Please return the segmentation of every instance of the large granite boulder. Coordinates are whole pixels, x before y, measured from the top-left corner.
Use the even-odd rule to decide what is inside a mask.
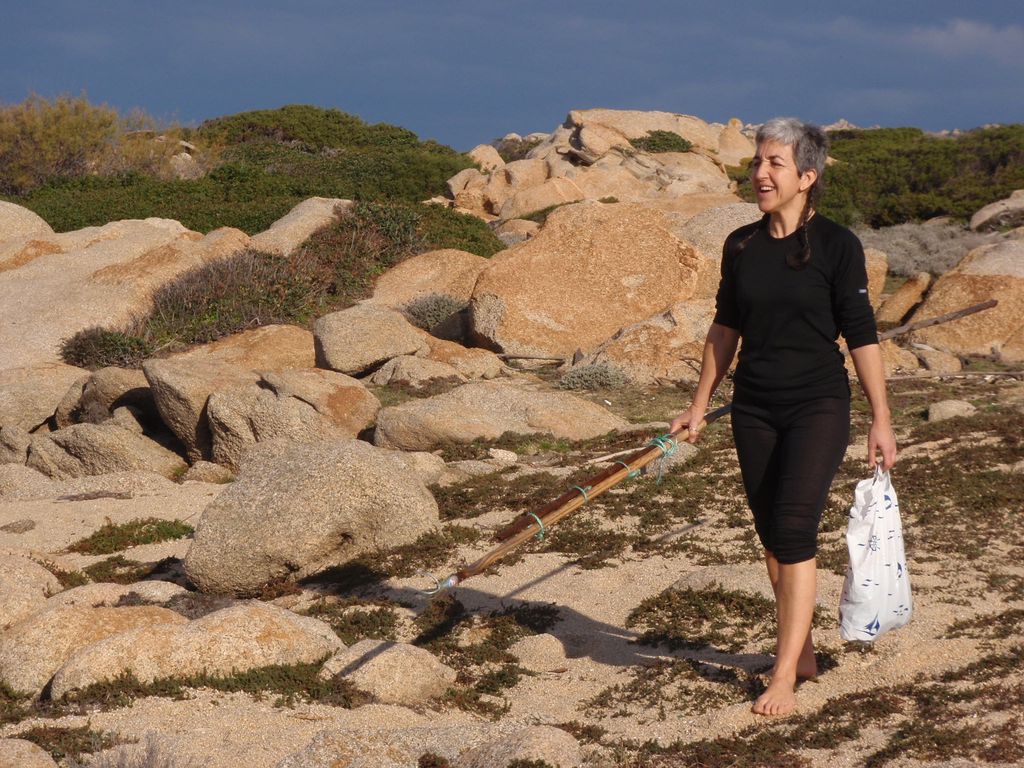
[[[480,439],[496,439],[506,432],[522,434],[549,434],[574,440],[583,440],[625,428],[629,423],[597,405],[567,393],[525,390],[507,383],[492,381],[469,383],[442,395],[382,409],[378,416],[374,440],[377,445],[411,451],[431,450],[449,443],[467,443]]]
[[[468,348],[456,343],[434,337],[424,333],[422,337],[428,349],[420,354],[427,358],[450,366],[467,379],[493,379],[502,374],[506,368],[502,360],[493,352],[479,348]]]
[[[57,699],[74,690],[128,673],[145,682],[168,677],[190,677],[202,674],[226,675],[266,666],[316,662],[344,646],[328,625],[316,619],[297,615],[285,609],[256,601],[252,601],[219,610],[189,622],[142,627],[112,636],[79,649],[55,672],[51,687],[51,696]]]
[[[353,376],[363,374],[396,356],[416,354],[427,349],[420,330],[405,319],[402,314],[390,308],[373,304],[361,304],[320,317],[314,325],[318,365]]]
[[[488,263],[487,259],[458,249],[443,249],[428,252],[406,259],[377,278],[370,302],[398,309],[402,308],[414,300],[435,294],[449,296],[463,303],[468,303],[478,276]]]
[[[0,200],[0,232],[4,239],[43,237],[53,234],[53,229],[46,221],[31,210],[10,202]]]
[[[174,479],[188,468],[182,457],[149,438],[111,422],[101,424],[81,423],[50,433],[33,434],[29,447],[26,465],[52,478],[61,479],[128,471],[149,471]]]
[[[999,243],[982,246],[972,251],[955,268],[938,279],[911,320],[931,318],[991,299],[999,300],[996,307],[954,321],[913,332],[911,339],[954,354],[996,355],[1005,362],[1013,364],[1024,362],[1024,240],[1007,240]]]
[[[602,364],[611,366],[626,374],[634,384],[643,385],[659,384],[670,385],[696,381],[699,375],[705,337],[714,317],[715,307],[713,300],[702,299],[678,303],[665,311],[619,330],[609,339],[597,347],[592,354],[583,358],[579,365]]]
[[[251,239],[251,247],[257,250],[284,256],[290,255],[310,237],[314,232],[331,223],[342,213],[350,209],[354,205],[353,201],[333,198],[313,197],[298,204],[284,216],[274,222],[268,230],[254,235]]]
[[[269,325],[236,334],[165,359],[150,359],[143,364],[143,369],[162,421],[184,445],[190,462],[212,458],[212,438],[206,413],[208,398],[215,392],[260,384],[261,378],[257,371],[279,371],[314,368],[315,364],[314,339],[310,331],[290,325]]]
[[[755,203],[733,203],[727,205],[710,208],[691,217],[678,213],[671,214],[669,219],[672,223],[672,232],[681,240],[694,246],[699,259],[697,280],[692,299],[712,299],[716,296],[721,274],[721,261],[724,244],[729,234],[740,227],[758,221],[763,215]]]
[[[259,446],[250,452],[239,476],[204,510],[184,565],[189,578],[204,592],[253,595],[269,582],[286,578],[300,578],[345,561],[361,553],[408,543],[438,524],[438,511],[435,501],[421,481],[393,454],[354,439],[321,443]]]
[[[141,414],[156,416],[156,408],[147,380],[141,370],[105,367],[90,374],[77,382],[67,392],[55,412],[56,425],[61,428],[80,422],[98,423],[110,418],[114,410],[120,407],[131,407]]]
[[[622,326],[643,319],[692,294],[696,281],[698,261],[694,248],[673,235],[664,214],[636,204],[585,203],[556,210],[534,239],[495,255],[477,281],[471,305],[472,333],[482,345],[512,354],[569,357],[578,347],[587,350],[602,342]]]
[[[39,610],[45,605],[48,598],[62,589],[61,584],[50,571],[27,557],[22,557],[15,555],[0,554],[0,632]]]
[[[136,628],[161,624],[184,624],[188,620],[179,614],[164,608],[151,606],[132,606],[115,608],[60,607],[34,614],[10,628],[0,636],[0,680],[16,691],[33,694],[40,693],[58,669],[78,650],[101,640]]]
[[[876,312],[876,320],[881,323],[900,323],[922,300],[932,281],[931,275],[927,272],[920,272],[904,281],[881,305]]]
[[[1006,229],[1024,225],[1024,190],[1016,190],[1007,198],[985,206],[976,212],[970,220],[970,228],[975,231]]]
[[[257,443],[278,439],[296,442],[317,442],[334,438],[353,438],[372,424],[380,405],[376,397],[359,381],[340,373],[316,369],[266,372],[258,383],[212,392],[207,402],[207,418],[212,437],[212,458],[218,464],[237,469],[246,450]]]
[[[0,427],[17,427],[29,431],[36,429],[45,423],[54,415],[69,389],[82,379],[87,373],[84,369],[56,362],[42,363],[16,368],[5,368],[2,361],[5,352],[0,347]]]

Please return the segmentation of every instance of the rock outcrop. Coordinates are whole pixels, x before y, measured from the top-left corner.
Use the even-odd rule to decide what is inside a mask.
[[[149,471],[174,479],[186,470],[187,464],[179,455],[141,434],[131,431],[111,422],[100,424],[80,423],[54,432],[33,435],[29,446],[26,465],[52,478],[61,479],[130,471]]]
[[[454,249],[443,249],[419,254],[403,261],[380,276],[376,281],[373,294],[369,301],[400,310],[413,300],[432,295],[446,295],[464,304],[468,303],[478,275],[488,265],[488,260],[474,254]]]
[[[265,231],[253,236],[250,242],[252,248],[277,255],[287,256],[291,254],[316,231],[334,221],[338,215],[350,209],[354,205],[353,201],[333,198],[313,197],[298,204],[284,216],[276,221]]]
[[[710,124],[691,116],[660,112],[591,109],[570,112],[564,124],[533,147],[525,158],[507,163],[481,162],[481,171],[466,169],[448,181],[452,205],[488,220],[510,221],[556,206],[583,200],[611,199],[679,210],[691,216],[711,206],[738,201],[725,168],[753,155],[753,143],[742,133],[738,120],[726,125]],[[647,152],[636,149],[631,140],[647,138],[654,131],[667,132],[692,143],[691,151]]]
[[[76,651],[103,639],[135,628],[165,624],[183,624],[188,620],[173,611],[158,607],[137,606],[114,608],[60,607],[34,614],[10,628],[0,636],[0,679],[15,691],[34,694],[39,694],[55,673]]]
[[[974,214],[970,221],[970,228],[975,231],[995,230],[1012,228],[1024,225],[1024,190],[1016,190],[1007,198],[983,207]]]
[[[51,696],[59,698],[74,690],[128,673],[145,682],[168,677],[189,677],[201,674],[226,675],[266,666],[316,662],[343,646],[328,625],[316,619],[299,616],[287,610],[263,603],[253,601],[220,610],[189,622],[136,628],[110,637],[77,650],[55,673],[51,686]]]
[[[995,355],[1001,360],[1013,364],[1024,362],[1024,240],[1007,240],[999,243],[982,246],[972,251],[955,268],[938,279],[922,304],[914,314],[915,318],[931,318],[994,298],[999,302],[996,307],[950,322],[913,332],[910,339],[954,354]]]
[[[244,248],[250,238],[237,230],[217,230],[206,235],[190,231],[174,220],[152,218],[143,220],[127,220],[70,232],[9,239],[4,232],[0,249],[0,369],[60,361],[60,342],[89,326],[122,327],[149,310],[153,292],[179,273]]]
[[[664,214],[635,204],[587,203],[556,210],[536,237],[516,247],[496,254],[478,279],[471,304],[472,335],[483,345],[517,355],[571,356],[577,348],[591,349],[623,326],[641,320],[693,294],[699,263],[694,248],[673,235]]]
[[[407,321],[401,313],[389,308],[372,304],[361,304],[320,317],[314,325],[318,365],[353,376],[364,374],[394,357],[416,354],[427,349],[420,331]]]
[[[510,384],[495,381],[470,383],[442,395],[427,399],[411,401],[380,410],[374,440],[380,446],[416,451],[431,450],[449,443],[468,443],[478,439],[496,439],[506,432],[521,434],[549,434],[574,440],[588,439],[627,426],[627,422],[593,403],[566,393],[523,390]]]
[[[10,555],[0,555],[0,632],[42,608],[49,597],[62,589],[60,582],[47,569],[28,558]]]
[[[45,424],[54,414],[70,388],[86,376],[88,372],[83,369],[57,362],[41,363],[23,367],[7,368],[0,361],[0,427],[17,427],[27,431],[31,431]]]

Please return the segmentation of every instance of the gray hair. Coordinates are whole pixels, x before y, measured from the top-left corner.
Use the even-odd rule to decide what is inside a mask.
[[[828,152],[829,141],[825,132],[818,126],[790,117],[778,117],[765,122],[757,131],[755,140],[757,145],[767,141],[775,141],[793,148],[793,152],[798,172],[802,174],[812,169],[816,171],[817,180],[812,191],[812,197],[819,191]]]

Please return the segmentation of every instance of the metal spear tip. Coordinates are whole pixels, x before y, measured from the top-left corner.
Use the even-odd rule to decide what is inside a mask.
[[[422,590],[421,593],[430,596],[434,596],[444,591],[454,588],[459,582],[458,576],[454,574],[446,578],[443,582],[438,580],[435,576],[420,569],[416,574],[434,581],[434,587]]]

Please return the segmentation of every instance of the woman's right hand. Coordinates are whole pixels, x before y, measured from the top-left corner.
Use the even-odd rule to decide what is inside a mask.
[[[669,430],[673,434],[681,430],[685,430],[679,434],[679,438],[692,444],[696,442],[699,436],[701,425],[704,420],[705,409],[692,405],[688,409],[672,420]]]

